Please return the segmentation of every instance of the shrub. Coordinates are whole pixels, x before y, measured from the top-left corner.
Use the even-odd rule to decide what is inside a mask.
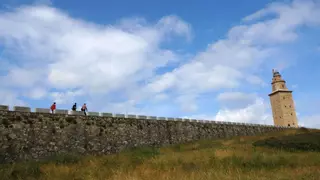
[[[287,136],[277,138],[273,137],[272,137],[268,139],[257,141],[252,144],[255,146],[261,146],[275,148],[291,151],[316,151],[320,152],[320,133],[318,132],[313,132],[315,133],[310,133],[298,134]]]

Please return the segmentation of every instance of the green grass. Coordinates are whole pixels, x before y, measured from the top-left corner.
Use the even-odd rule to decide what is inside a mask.
[[[278,137],[273,137],[263,140],[258,141],[252,144],[255,146],[262,146],[276,148],[291,151],[311,151],[320,152],[320,132],[309,132],[305,133],[286,136]]]
[[[308,131],[304,129],[291,129],[281,132],[277,132],[259,136],[237,137],[229,139],[211,140],[204,140],[191,143],[174,145],[167,147],[157,148],[145,147],[130,149],[117,154],[102,156],[91,156],[81,157],[74,155],[57,155],[41,162],[29,162],[6,165],[0,165],[0,180],[14,180],[18,179],[29,180],[141,180],[188,180],[216,179],[223,180],[251,180],[255,179],[264,180],[274,179],[289,180],[298,180],[303,179],[314,180],[318,180],[320,176],[320,154],[317,150],[320,131]]]

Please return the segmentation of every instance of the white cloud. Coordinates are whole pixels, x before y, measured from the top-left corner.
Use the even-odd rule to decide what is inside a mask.
[[[266,83],[259,77],[255,75],[249,75],[246,77],[246,81],[250,83],[251,84],[255,85],[259,85],[263,87],[267,86],[267,83]]]
[[[261,98],[257,98],[255,102],[252,104],[242,109],[232,110],[227,109],[223,109],[218,112],[216,116],[216,120],[219,121],[224,121],[243,122],[252,123],[269,124],[273,124],[272,118],[271,114],[267,113],[267,109],[269,108],[269,104],[266,104]]]
[[[29,92],[26,94],[24,95],[29,97],[30,97],[30,98],[39,100],[40,99],[44,98],[47,94],[47,90],[43,88],[40,88],[36,87],[34,88]]]
[[[320,4],[318,0],[295,0],[290,3],[273,3],[261,10],[244,18],[244,21],[251,21],[260,19],[272,15],[276,18],[270,18],[262,22],[258,22],[251,26],[241,26],[236,28],[241,28],[241,33],[231,33],[234,37],[238,38],[239,34],[240,34],[240,38],[244,39],[253,43],[259,42],[257,43],[270,44],[279,43],[291,41],[295,40],[298,36],[296,30],[299,26],[306,25],[312,26],[313,25],[320,25],[320,19],[318,18],[320,15]]]
[[[4,89],[0,89],[0,104],[3,105],[9,105],[10,107],[17,106],[23,106],[27,104],[24,101],[20,100],[19,99],[18,94],[10,90]]]
[[[5,84],[10,87],[22,87],[31,89],[36,85],[47,89],[54,88],[59,89],[59,93],[52,93],[52,96],[58,101],[62,103],[62,98],[66,98],[72,89],[79,89],[85,94],[96,94],[94,93],[106,94],[117,90],[132,89],[136,83],[145,80],[153,75],[156,68],[162,67],[171,62],[179,59],[179,55],[170,50],[159,48],[160,44],[164,41],[165,37],[170,37],[176,35],[189,38],[191,32],[190,25],[175,16],[170,16],[164,17],[154,24],[138,24],[143,21],[123,20],[119,25],[111,26],[105,26],[94,24],[77,19],[73,19],[66,13],[54,8],[46,6],[23,6],[13,11],[0,14],[0,39],[4,47],[15,51],[17,53],[11,54],[7,54],[7,59],[14,59],[6,71],[6,76],[1,77],[1,81],[10,83]],[[126,23],[131,24],[136,23],[135,28],[127,29]]]
[[[221,104],[223,108],[226,108],[231,110],[234,109],[244,108],[253,103],[256,101],[257,95],[252,93],[234,92],[223,92],[225,93],[220,93],[217,97],[217,101]]]
[[[181,106],[181,107],[183,111],[188,112],[193,112],[197,110],[198,108],[198,107],[194,102],[197,97],[193,94],[185,94],[181,95],[176,98],[176,102],[182,105]]]
[[[181,21],[177,16],[171,15],[172,16],[167,16],[163,18],[158,22],[156,27],[162,31],[163,33],[167,33],[171,34],[172,32],[172,31],[179,35],[187,37],[188,41],[192,39],[192,34],[190,33],[191,27],[191,25],[186,23],[186,22]]]
[[[54,92],[50,93],[51,98],[52,96],[53,101],[54,101],[59,104],[68,104],[73,103],[76,97],[79,96],[84,95],[84,91],[82,90],[73,90],[75,91],[58,92]]]
[[[174,70],[156,78],[148,87],[152,90],[159,92],[171,90],[178,94],[188,94],[192,96],[199,96],[203,93],[224,89],[236,88],[251,85],[267,86],[256,74],[260,66],[268,59],[279,59],[277,45],[293,41],[297,36],[296,29],[301,26],[306,25],[314,25],[320,22],[319,18],[316,18],[320,11],[319,3],[304,1],[295,1],[291,4],[280,4],[276,3],[269,6],[265,9],[245,18],[245,20],[255,20],[271,13],[276,17],[257,22],[252,24],[246,24],[233,27],[228,33],[227,39],[221,40],[209,45],[207,49],[203,52],[199,53],[195,56],[187,63],[182,65]],[[178,95],[179,101],[184,102]]]
[[[245,101],[249,99],[250,100],[254,99],[257,96],[254,94],[250,94],[239,92],[223,92],[225,93],[220,93],[217,98],[217,100],[221,102],[222,101]]]
[[[243,108],[229,110],[231,109],[221,109],[214,115],[203,114],[188,116],[183,116],[186,118],[199,119],[210,120],[219,121],[232,122],[253,123],[264,124],[268,124],[272,125],[273,123],[272,117],[271,113],[268,112],[269,108],[269,104],[265,102],[262,98],[257,97],[253,103]]]

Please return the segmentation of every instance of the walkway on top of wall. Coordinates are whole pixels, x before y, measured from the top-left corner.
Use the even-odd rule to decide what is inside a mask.
[[[139,119],[160,120],[182,121],[191,121],[205,123],[227,124],[241,125],[254,126],[277,127],[290,128],[295,128],[297,127],[279,126],[270,125],[262,124],[240,123],[234,122],[212,121],[214,120],[200,120],[196,119],[180,118],[163,117],[151,116],[139,115],[127,114],[129,115],[123,114],[108,113],[102,112],[103,113],[97,112],[87,112],[87,115],[90,116],[111,117],[130,118]],[[30,107],[20,106],[13,106],[13,111],[21,112],[40,113],[51,113],[50,109],[44,108],[35,108],[35,111],[32,111]],[[84,116],[84,112],[80,111],[76,111],[61,109],[56,109],[54,113],[55,114],[61,114],[75,116],[73,115],[80,116]],[[5,105],[0,105],[0,111],[10,111],[9,106]]]

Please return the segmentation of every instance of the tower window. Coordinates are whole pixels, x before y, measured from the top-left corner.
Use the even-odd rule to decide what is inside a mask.
[[[282,98],[285,99],[285,97]]]
[[[283,88],[284,88],[284,85],[280,86]]]
[[[290,127],[290,124],[287,125]]]
[[[294,113],[291,113],[291,117],[293,114]]]

